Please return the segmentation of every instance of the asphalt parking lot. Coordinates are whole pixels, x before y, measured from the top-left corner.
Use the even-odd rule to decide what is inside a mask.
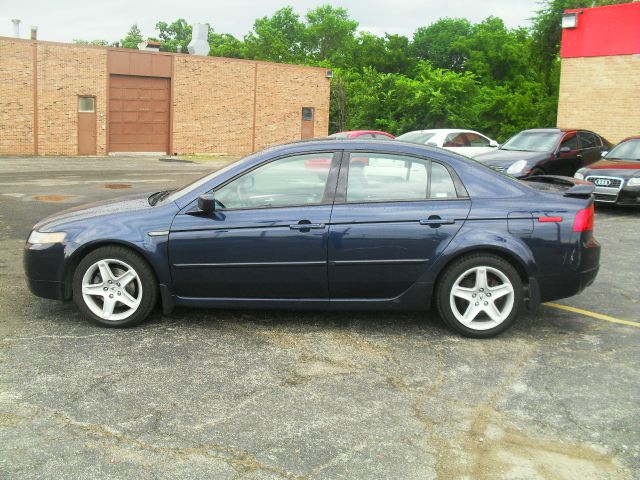
[[[224,164],[224,160],[186,162],[151,158],[67,159],[0,158],[0,478],[72,478],[359,479],[500,478],[519,479],[631,479],[640,477],[640,261],[637,253],[640,211],[597,208],[596,235],[603,245],[602,269],[594,285],[577,297],[556,302],[579,311],[546,306],[525,315],[505,334],[490,340],[464,339],[445,328],[434,313],[351,313],[176,310],[170,318],[155,312],[150,322],[130,330],[107,330],[87,323],[72,304],[34,298],[25,287],[21,261],[23,243],[33,223],[48,214],[78,204],[123,194],[171,188]]]

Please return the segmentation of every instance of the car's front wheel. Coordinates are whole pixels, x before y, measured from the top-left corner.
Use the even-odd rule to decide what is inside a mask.
[[[142,322],[151,312],[157,302],[157,283],[153,272],[147,263],[136,253],[126,248],[117,246],[105,246],[92,251],[81,260],[75,271],[72,283],[74,301],[85,315],[94,322],[100,325],[110,327],[129,327]]]
[[[437,307],[442,318],[451,327],[465,336],[483,338],[494,336],[508,328],[519,314],[523,301],[523,287],[519,274],[509,262],[498,256],[487,254],[476,254],[461,258],[448,267],[439,281],[436,292]]]

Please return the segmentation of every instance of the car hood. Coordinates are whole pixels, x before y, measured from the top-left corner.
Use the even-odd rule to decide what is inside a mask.
[[[104,216],[117,213],[130,212],[154,208],[149,203],[148,199],[151,193],[145,193],[118,197],[103,201],[80,205],[57,213],[43,219],[34,226],[34,229],[42,232],[49,231],[53,231],[61,225],[83,220]]]
[[[474,157],[474,159],[489,166],[502,166],[506,167],[519,160],[525,160],[532,163],[548,158],[549,153],[545,152],[514,151],[498,149],[493,151],[481,154]]]
[[[595,163],[589,165],[585,171],[585,176],[590,175],[617,176],[617,177],[628,178],[640,175],[640,161],[619,160],[607,159],[603,159]]]

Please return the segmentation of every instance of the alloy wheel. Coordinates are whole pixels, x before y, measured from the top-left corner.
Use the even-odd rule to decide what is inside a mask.
[[[121,260],[111,259],[101,259],[90,266],[85,272],[82,279],[82,296],[87,307],[96,315],[105,321],[118,321],[126,319],[136,312],[142,300],[142,284],[138,273],[129,265]]]
[[[455,281],[450,291],[450,304],[452,312],[457,320],[466,327],[475,330],[487,330],[498,326],[508,318],[514,307],[514,287],[506,275],[498,269],[487,266],[478,266],[469,269],[462,273]]]

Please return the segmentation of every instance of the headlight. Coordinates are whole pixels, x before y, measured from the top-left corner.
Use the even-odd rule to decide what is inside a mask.
[[[64,241],[66,237],[66,232],[39,232],[34,230],[31,233],[27,241],[28,243],[33,244],[45,244],[60,243]]]
[[[581,169],[577,171],[576,171],[574,175],[574,178],[581,180],[584,180],[584,171],[585,170]]]
[[[640,186],[640,177],[634,177],[630,179],[629,179],[627,183],[627,186]]]
[[[519,160],[514,163],[507,169],[507,173],[510,174],[515,174],[520,172],[526,167],[527,163],[525,160]]]

